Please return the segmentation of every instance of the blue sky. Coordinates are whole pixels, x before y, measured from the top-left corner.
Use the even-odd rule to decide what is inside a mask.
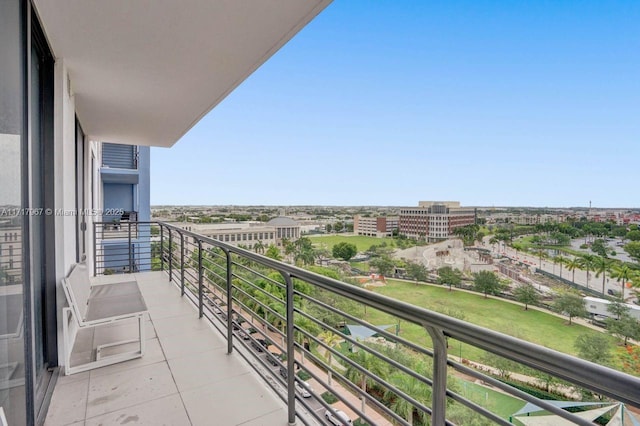
[[[459,200],[464,205],[501,206],[586,206],[591,199],[594,207],[640,206],[640,1],[537,1],[533,2],[449,1],[376,1],[336,0],[331,5],[241,85],[170,149],[152,148],[151,204],[380,205],[416,205],[419,200]]]

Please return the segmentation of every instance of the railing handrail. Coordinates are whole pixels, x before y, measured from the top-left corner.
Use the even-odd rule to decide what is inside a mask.
[[[317,286],[373,307],[411,322],[441,329],[447,336],[558,377],[595,392],[635,406],[640,407],[640,378],[566,354],[507,335],[376,293],[282,262],[270,258],[196,233],[165,222],[156,222],[170,229],[196,238],[206,243],[250,259],[270,268],[289,274],[293,277],[302,279]]]
[[[451,338],[567,381],[578,386],[640,408],[640,378],[488,329],[318,274],[182,228],[177,224],[155,221],[142,222],[129,222],[124,232],[128,232],[129,250],[132,250],[131,232],[143,228],[148,229],[150,237],[152,226],[159,226],[160,255],[158,259],[162,270],[168,261],[169,280],[173,280],[175,267],[180,270],[179,277],[183,296],[185,289],[185,268],[192,268],[190,283],[197,293],[193,293],[201,318],[204,313],[203,281],[208,270],[203,263],[204,249],[217,248],[223,253],[217,255],[221,260],[226,258],[226,267],[221,265],[221,270],[226,270],[226,277],[216,272],[215,276],[226,283],[226,305],[228,353],[236,346],[232,343],[232,314],[237,307],[232,308],[232,304],[240,303],[238,313],[249,308],[232,296],[234,289],[250,299],[254,298],[232,282],[235,277],[252,286],[242,275],[232,272],[232,268],[242,268],[258,277],[262,274],[232,259],[234,255],[282,274],[286,284],[276,284],[287,293],[282,299],[286,309],[286,317],[267,306],[267,311],[284,321],[287,330],[281,336],[287,341],[286,348],[276,345],[287,353],[295,353],[293,340],[294,330],[305,335],[304,330],[293,324],[294,312],[299,310],[292,305],[294,296],[309,298],[293,289],[293,279],[300,279],[318,288],[373,308],[422,327],[433,341],[433,351],[423,350],[418,351],[433,358],[432,405],[429,413],[433,424],[452,424],[446,420],[446,396],[497,422],[498,416],[447,388],[447,366],[465,374],[467,367],[447,357],[447,338]],[[510,394],[579,424],[591,423],[545,401],[517,390],[488,376],[484,376],[491,383]],[[289,420],[294,422],[295,410],[291,378],[285,379],[288,390]],[[189,266],[185,263],[185,242],[196,250],[198,259],[188,260],[198,264]],[[328,330],[336,331],[324,322],[308,317],[313,322]],[[286,363],[288,373],[293,377],[293,356]],[[128,272],[132,272],[135,260],[129,251]],[[111,222],[95,222],[94,227],[94,238],[98,237],[96,229]],[[110,260],[121,253],[110,253]],[[322,302],[314,301],[315,305],[322,306]],[[508,424],[500,418],[499,424]],[[407,344],[400,339],[396,343]],[[102,268],[107,263],[104,258]],[[166,249],[169,256],[165,259]],[[270,281],[269,277],[261,276]]]

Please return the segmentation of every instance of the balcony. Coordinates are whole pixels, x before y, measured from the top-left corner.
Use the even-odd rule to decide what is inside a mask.
[[[61,376],[58,380],[45,425],[83,424],[87,425],[110,424],[167,424],[172,425],[211,424],[211,416],[215,414],[216,423],[223,425],[284,424],[286,420],[286,407],[271,389],[252,372],[252,368],[240,357],[227,355],[226,341],[209,321],[199,319],[194,304],[180,297],[180,290],[167,280],[167,274],[162,272],[134,274],[149,307],[149,318],[146,324],[147,352],[142,358],[70,376]],[[136,333],[136,323],[131,326],[113,326],[79,336],[75,346],[72,362],[79,362],[91,353],[85,349],[108,340],[128,340]],[[96,281],[108,282],[119,276],[101,276]],[[212,410],[213,403],[218,409]]]
[[[138,168],[138,154],[137,147],[133,145],[124,145],[108,143],[103,143],[102,148],[102,164],[103,168],[122,169],[134,170]]]
[[[475,398],[465,390],[474,385],[536,406],[555,416],[548,424],[591,424],[596,417],[621,415],[619,402],[640,408],[640,379],[536,345],[374,293],[366,289],[329,278],[163,223],[134,223],[155,237],[148,252],[128,253],[127,259],[136,259],[136,270],[155,271],[135,274],[149,307],[148,352],[143,358],[59,379],[49,412],[48,424],[147,422],[155,424],[160,420],[173,424],[211,424],[214,415],[216,424],[326,424],[326,412],[342,411],[357,424],[495,424],[510,425],[511,419],[484,398]],[[590,411],[571,413],[558,404],[527,394],[450,353],[460,342],[507,359],[542,375],[558,377],[572,394],[597,395]],[[75,342],[74,359],[91,356],[91,347],[136,329],[132,326],[100,330]],[[424,332],[410,341],[397,332],[408,324],[417,324]],[[95,280],[120,280],[122,275],[98,276]],[[110,259],[96,258],[96,271],[105,271],[101,265]],[[364,337],[376,334],[376,344]]]

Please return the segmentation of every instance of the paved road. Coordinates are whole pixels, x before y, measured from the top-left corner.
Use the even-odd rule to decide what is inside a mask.
[[[503,255],[516,261],[520,261],[566,279],[571,280],[576,284],[595,291],[602,292],[602,276],[596,277],[594,272],[590,271],[587,278],[587,272],[583,270],[579,269],[572,271],[567,270],[566,267],[554,264],[552,261],[542,259],[542,262],[539,257],[516,250],[502,243],[492,245],[488,243],[488,236],[483,242],[483,247],[491,249],[494,253]],[[622,284],[606,275],[605,280],[605,293],[609,290],[620,292],[622,291]],[[632,302],[636,298],[629,289],[625,289],[624,294],[627,302]]]

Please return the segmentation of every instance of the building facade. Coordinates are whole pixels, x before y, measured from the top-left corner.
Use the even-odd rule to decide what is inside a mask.
[[[284,240],[295,241],[300,237],[300,225],[292,219],[285,217],[277,217],[265,223],[259,222],[243,222],[219,224],[179,224],[181,228],[207,236],[213,239],[233,245],[253,249],[258,245],[265,248],[271,245],[281,247]]]
[[[85,260],[90,271],[96,266],[92,231],[97,222],[131,220],[134,211],[138,220],[145,218],[142,184],[144,169],[139,166],[148,159],[138,146],[170,147],[329,4],[326,0],[307,2],[288,0],[250,5],[234,2],[130,2],[125,9],[120,2],[53,2],[41,0],[3,0],[0,4],[0,362],[0,423],[29,426],[43,423],[58,373],[64,368],[63,319],[62,309],[67,305],[61,283],[75,263]],[[117,174],[102,160],[104,141],[126,147],[119,149],[137,155],[137,171],[120,166]],[[113,217],[107,206],[129,212],[128,217]],[[189,9],[189,19],[175,19]],[[166,26],[171,21],[171,31],[158,31]]]
[[[101,143],[100,148],[100,169],[99,169],[102,212],[102,222],[111,223],[118,227],[118,234],[110,233],[109,238],[100,239],[97,256],[101,261],[97,272],[108,270],[116,272],[126,272],[130,269],[137,272],[150,270],[150,263],[146,261],[151,256],[150,226],[134,226],[130,229],[127,223],[142,222],[149,222],[151,218],[150,203],[150,147],[109,143]],[[132,260],[122,254],[132,252]],[[103,230],[106,225],[101,225]]]
[[[399,224],[399,233],[411,238],[419,239],[434,242],[444,240],[453,236],[456,228],[469,225],[476,223],[476,211],[472,208],[461,207],[459,202],[445,201],[441,202],[435,201],[420,201],[418,207],[408,207],[400,209]]]
[[[398,230],[399,222],[399,216],[389,216],[369,217],[361,215],[356,215],[354,218],[354,233],[357,235],[371,236],[380,238],[385,237],[391,237],[394,231]]]

